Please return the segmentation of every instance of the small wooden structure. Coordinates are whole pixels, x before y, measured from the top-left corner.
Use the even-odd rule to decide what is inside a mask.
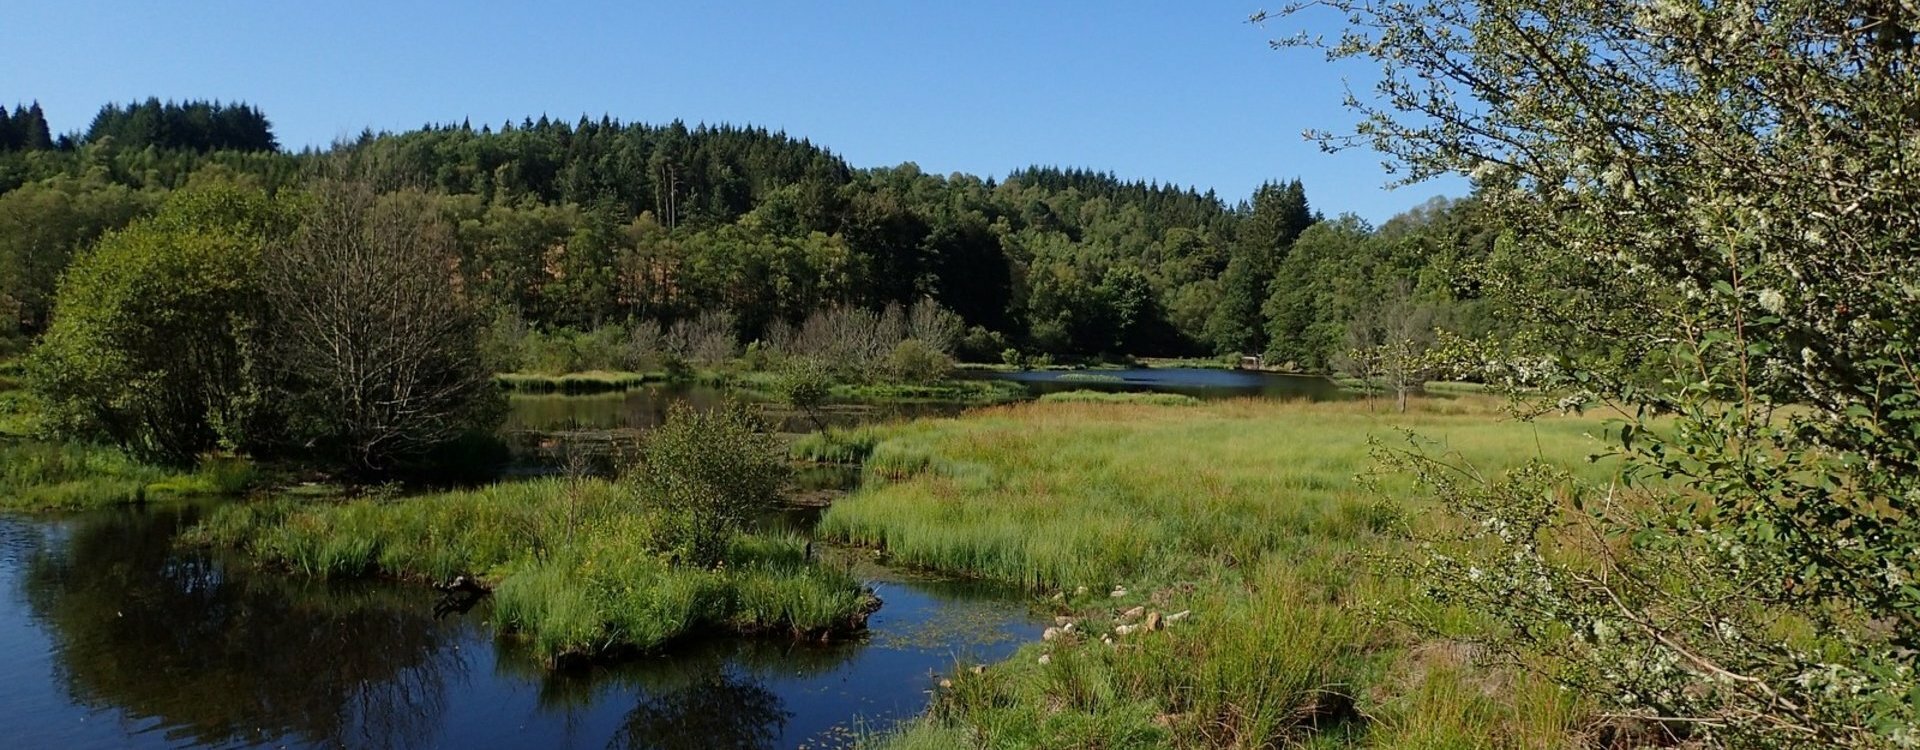
[[[1264,369],[1264,364],[1263,357],[1259,355],[1245,355],[1240,358],[1239,369],[1248,369],[1257,370]]]

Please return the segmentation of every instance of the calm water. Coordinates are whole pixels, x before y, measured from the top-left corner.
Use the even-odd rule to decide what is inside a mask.
[[[1292,375],[1252,371],[1194,368],[1134,368],[1058,371],[982,372],[974,376],[1022,382],[1035,394],[1075,390],[1142,391],[1179,393],[1205,399],[1251,397],[1291,399],[1334,400],[1352,397],[1324,377]]]
[[[839,746],[856,726],[881,727],[922,710],[936,671],[949,671],[957,659],[999,660],[1040,629],[1019,597],[958,583],[911,582],[882,570],[867,571],[884,602],[864,640],[829,647],[733,639],[696,643],[659,656],[576,674],[550,675],[513,642],[496,640],[485,602],[469,612],[435,617],[436,594],[428,589],[377,583],[335,585],[264,573],[176,547],[173,536],[197,511],[130,509],[52,520],[0,517],[0,686],[0,736],[8,748],[278,747],[787,748]]]

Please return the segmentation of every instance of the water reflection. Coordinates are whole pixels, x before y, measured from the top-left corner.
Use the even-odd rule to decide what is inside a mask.
[[[684,644],[668,652],[580,671],[552,673],[516,641],[489,628],[490,603],[435,619],[435,591],[378,582],[339,587],[268,573],[181,549],[173,539],[195,510],[128,510],[47,522],[0,516],[0,585],[16,603],[0,609],[0,735],[17,747],[225,747],[248,746],[373,747],[784,748],[841,736],[853,725],[879,726],[920,712],[933,676],[961,658],[998,659],[1038,630],[1019,595],[965,584],[910,580],[864,561],[862,553],[834,550],[887,601],[862,641],[825,645],[769,640],[714,639]]]
[[[192,510],[146,512],[126,510],[64,525],[57,543],[44,544],[26,559],[25,600],[51,637],[56,660],[55,677],[75,703],[96,709],[113,708],[170,744],[218,745],[281,738],[338,747],[389,747],[425,743],[443,704],[445,682],[461,669],[431,617],[388,590],[321,591],[276,577],[233,576],[208,557],[175,552],[171,533],[192,518]]]
[[[974,371],[969,376],[1020,382],[1034,395],[1073,390],[1169,392],[1183,394],[1203,399],[1254,397],[1287,399],[1336,400],[1354,397],[1326,377],[1293,375],[1255,371],[1196,368],[1131,368],[1118,369],[1022,371],[1016,372]]]

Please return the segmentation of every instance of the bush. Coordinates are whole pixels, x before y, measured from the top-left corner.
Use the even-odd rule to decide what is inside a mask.
[[[105,237],[98,246],[78,257],[60,282],[53,324],[29,359],[29,384],[45,406],[45,426],[66,437],[109,440],[144,457],[184,466],[209,449],[254,446],[272,437],[270,384],[262,381],[264,337],[263,289],[257,273],[264,245],[287,227],[285,211],[260,192],[219,186],[175,193],[155,216]]]
[[[647,435],[642,447],[642,462],[633,474],[638,494],[649,507],[658,508],[666,517],[668,543],[683,564],[710,567],[721,560],[732,537],[743,530],[759,514],[775,507],[791,470],[780,447],[756,415],[743,404],[731,403],[703,413],[685,405],[674,405],[665,424]]]
[[[888,374],[894,379],[905,382],[923,384],[935,382],[945,378],[952,371],[953,363],[951,357],[919,339],[909,338],[899,343],[888,357],[886,368]]]
[[[783,401],[806,414],[818,429],[822,425],[820,410],[830,399],[834,382],[833,377],[826,367],[813,359],[795,357],[787,362],[775,384],[776,391]]]
[[[981,326],[973,326],[959,341],[954,350],[955,356],[964,362],[989,362],[997,360],[1004,361],[1004,352],[1010,348],[1010,344],[1004,335]]]

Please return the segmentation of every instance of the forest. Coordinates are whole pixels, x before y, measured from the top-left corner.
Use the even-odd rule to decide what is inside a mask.
[[[38,104],[18,106],[0,125],[0,305],[9,334],[31,336],[46,330],[55,286],[71,258],[106,234],[154,211],[172,191],[200,184],[232,183],[269,192],[297,191],[316,174],[350,174],[386,193],[421,193],[454,229],[462,282],[496,321],[544,334],[579,334],[610,326],[667,325],[718,309],[730,312],[738,341],[760,340],[777,322],[798,325],[811,313],[844,306],[873,309],[931,299],[960,315],[968,327],[961,357],[998,362],[1006,349],[1079,361],[1136,356],[1266,355],[1273,363],[1308,372],[1336,369],[1355,337],[1377,336],[1383,310],[1413,311],[1477,335],[1490,324],[1475,290],[1450,283],[1453,268],[1484,262],[1493,245],[1470,201],[1434,200],[1378,227],[1312,207],[1300,180],[1274,180],[1241,199],[1082,168],[1024,167],[1000,177],[926,174],[913,164],[855,169],[831,151],[802,138],[750,126],[623,123],[609,118],[427,126],[402,133],[371,133],[322,149],[282,150],[263,112],[244,104],[150,101],[104,106],[85,132],[51,136]]]

